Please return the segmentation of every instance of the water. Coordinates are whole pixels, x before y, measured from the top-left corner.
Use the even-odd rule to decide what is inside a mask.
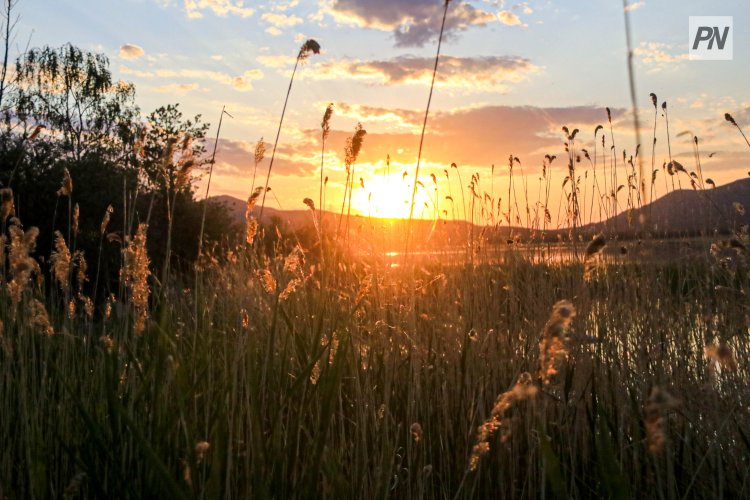
[[[409,252],[410,260],[422,265],[432,263],[438,263],[444,265],[464,265],[469,262],[500,265],[512,259],[521,258],[539,264],[557,264],[583,262],[587,244],[558,243],[536,244],[493,244],[485,243],[474,249],[474,256],[470,247],[451,246],[442,249],[416,250]],[[711,239],[695,238],[609,241],[600,255],[608,264],[632,262],[642,262],[663,263],[675,260],[705,258],[709,255]],[[370,256],[382,259],[386,266],[394,268],[403,265],[405,252],[397,250],[388,250],[381,253],[359,252],[363,256]]]

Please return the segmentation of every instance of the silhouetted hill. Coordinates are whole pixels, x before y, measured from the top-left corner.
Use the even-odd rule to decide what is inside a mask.
[[[263,211],[263,223],[268,224],[273,220],[277,218],[281,220],[284,224],[294,228],[298,228],[312,223],[311,213],[309,209],[291,210],[281,210],[273,208],[267,205]],[[219,195],[210,198],[210,202],[224,205],[233,219],[243,224],[245,220],[246,205],[246,201],[226,195]],[[258,204],[253,211],[253,215],[256,219],[260,214],[260,205]]]
[[[605,229],[609,234],[616,233],[623,237],[639,235],[643,232],[639,219],[644,214],[650,232],[655,236],[709,235],[716,231],[726,232],[743,224],[750,224],[750,179],[741,179],[720,187],[703,190],[683,189],[672,192],[656,200],[653,204],[634,210],[630,214],[623,212],[606,222],[590,224],[580,228],[579,232],[585,239]],[[352,216],[349,221],[352,237],[358,245],[381,244],[388,243],[397,245],[404,238],[407,221]],[[456,244],[466,241],[472,232],[477,236],[483,231],[482,227],[474,226],[464,221],[438,221],[415,219],[413,223],[414,241]],[[295,231],[312,225],[313,217],[310,209],[281,210],[266,206],[263,213],[263,224],[268,225],[275,221]],[[210,201],[224,205],[234,220],[244,224],[246,205],[245,201],[229,196],[211,197]],[[339,214],[325,211],[323,215],[323,224],[329,234],[338,234]],[[511,231],[505,224],[486,233],[490,239],[505,241]],[[547,240],[568,234],[568,229],[547,230]],[[512,228],[512,234],[521,236],[521,241],[528,240],[528,230],[521,228]],[[749,209],[743,213],[735,207],[735,202]],[[257,219],[261,209],[256,205],[252,213]],[[345,225],[346,217],[340,223]]]
[[[365,247],[384,244],[399,248],[407,228],[408,221],[403,219],[371,218],[353,214],[349,220],[350,234],[354,244]],[[464,221],[440,221],[416,219],[413,222],[413,241],[417,242],[457,244],[467,240],[472,230],[471,224]],[[312,225],[313,215],[309,209],[289,210],[280,210],[266,206],[263,211],[262,223],[266,226],[278,221],[285,227],[296,231]],[[236,222],[245,223],[246,202],[227,195],[210,197],[210,202],[222,204]],[[345,234],[346,216],[341,218],[339,213],[324,211],[322,215],[323,223],[328,235]],[[260,206],[253,208],[253,216],[258,218],[260,214]],[[473,230],[477,235],[482,229],[474,225]],[[317,209],[314,217],[320,216]],[[339,223],[343,227],[339,231]],[[500,230],[506,232],[507,227]]]
[[[638,231],[640,226],[639,221],[641,215],[645,216],[649,228],[656,236],[666,236],[710,234],[716,231],[725,232],[744,224],[750,224],[750,212],[735,209],[734,203],[738,203],[743,207],[750,209],[750,179],[741,179],[725,185],[704,190],[683,189],[672,192],[656,200],[652,204],[633,211],[630,215],[625,212],[606,222],[608,230],[624,235],[631,235]],[[604,228],[604,222],[583,227],[583,232],[598,232]]]

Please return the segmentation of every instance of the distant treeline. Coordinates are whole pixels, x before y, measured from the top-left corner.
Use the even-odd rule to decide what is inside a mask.
[[[36,226],[41,230],[36,254],[46,257],[52,248],[55,231],[60,231],[72,251],[81,250],[92,268],[102,246],[100,269],[91,269],[112,287],[120,266],[120,244],[141,223],[148,223],[149,254],[155,268],[163,266],[170,215],[172,219],[172,238],[171,251],[173,267],[188,269],[196,258],[203,208],[202,197],[195,192],[194,181],[207,170],[210,162],[204,143],[209,127],[199,115],[192,118],[184,117],[177,103],[165,105],[144,116],[135,101],[135,88],[132,84],[114,80],[106,56],[87,52],[69,44],[58,48],[45,47],[31,50],[19,57],[0,88],[0,109],[3,115],[0,130],[0,181],[7,197],[12,191],[13,209],[10,215],[18,217],[25,227]],[[219,204],[208,204],[203,249],[227,242],[241,231]],[[109,292],[106,284],[99,287],[99,297]],[[103,220],[109,211],[106,227]]]

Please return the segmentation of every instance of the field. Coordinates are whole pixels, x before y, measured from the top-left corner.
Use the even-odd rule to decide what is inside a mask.
[[[664,42],[633,43],[629,16],[646,1],[582,8],[569,18],[559,6],[455,1],[390,2],[380,10],[371,2],[157,2],[112,3],[124,19],[166,24],[168,9],[180,9],[182,41],[201,43],[202,51],[179,53],[148,34],[152,49],[127,42],[118,49],[119,74],[141,79],[148,95],[184,96],[194,108],[255,89],[251,99],[222,106],[216,129],[171,103],[144,114],[135,101],[135,86],[113,76],[107,54],[87,52],[71,44],[27,49],[12,60],[16,1],[6,0],[0,9],[0,46],[6,47],[0,74],[0,370],[0,500],[22,498],[502,498],[750,498],[750,261],[750,179],[745,178],[748,140],[743,131],[750,107],[739,95],[688,102],[684,95],[702,86],[662,69],[689,59]],[[487,41],[465,32],[492,24],[532,46],[571,31],[576,39],[529,52],[552,55],[538,65],[525,57],[483,52]],[[624,23],[626,73],[612,61],[580,56],[579,36],[614,30],[611,13]],[[674,110],[654,95],[636,92],[637,64],[652,64],[649,82],[684,84]],[[203,21],[245,27],[258,8],[258,25],[246,46],[225,41],[221,53],[206,48],[226,33],[197,27]],[[548,104],[572,88],[587,102],[600,99],[616,81],[631,92],[617,107]],[[402,109],[409,97],[373,107],[376,87],[425,90],[426,109]],[[248,143],[234,139],[259,123],[275,132],[275,141]],[[315,39],[283,29],[319,29],[341,42],[327,53]],[[304,82],[307,101],[284,122],[296,76]],[[521,84],[547,106],[517,105],[508,88]],[[295,58],[265,45],[283,33],[299,47]],[[378,31],[398,48],[436,50],[427,58],[383,49]],[[334,80],[325,92],[350,101],[319,106],[320,82]],[[263,107],[270,88],[279,99],[279,121]],[[474,44],[441,56],[442,43],[458,44],[459,33]],[[382,60],[359,59],[364,46],[383,53]],[[331,129],[338,112],[355,130]],[[448,96],[430,116],[433,92]],[[502,147],[507,163],[486,160]],[[255,60],[229,61],[250,48]],[[613,60],[613,45],[598,41]],[[450,155],[471,159],[460,167]]]
[[[104,497],[365,497],[587,497],[712,498],[747,495],[750,422],[748,418],[746,291],[748,278],[744,252],[715,249],[715,257],[646,264],[635,261],[609,265],[598,263],[591,247],[587,268],[577,261],[533,264],[520,252],[509,252],[502,265],[432,260],[417,266],[391,268],[375,257],[350,259],[333,250],[312,266],[297,247],[269,259],[247,247],[215,258],[191,282],[156,291],[150,306],[138,295],[149,291],[142,242],[137,236],[126,249],[124,269],[128,300],[110,302],[100,322],[55,293],[44,308],[32,281],[16,307],[3,300],[2,399],[0,479],[10,497],[59,497],[67,492]],[[34,235],[11,227],[9,289],[22,278],[24,250]],[[75,287],[74,278],[60,293]]]

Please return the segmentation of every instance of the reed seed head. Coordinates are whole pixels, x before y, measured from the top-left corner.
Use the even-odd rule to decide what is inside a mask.
[[[313,39],[309,39],[305,42],[304,42],[299,51],[298,60],[303,61],[310,57],[313,54],[320,54],[321,47],[319,43]]]
[[[69,280],[72,260],[70,252],[62,235],[59,231],[55,231],[54,251],[51,253],[50,259],[52,266],[53,276],[64,291],[69,291]]]
[[[330,131],[330,121],[332,116],[334,104],[330,103],[326,108],[321,124],[322,134],[323,141],[328,138]]]
[[[13,193],[12,189],[8,188],[2,188],[0,191],[0,221],[5,222],[7,218],[13,214],[14,210],[14,200]]]
[[[58,196],[71,196],[73,189],[73,185],[71,176],[69,171],[66,167],[63,173],[63,177],[62,181],[61,186],[57,192]]]
[[[148,304],[150,293],[148,279],[151,273],[149,269],[150,261],[147,253],[146,244],[147,224],[140,224],[135,235],[132,239],[126,238],[126,245],[123,251],[123,266],[120,272],[121,280],[130,292],[131,304],[135,318],[133,330],[137,336],[144,330],[146,321],[148,317]]]
[[[410,433],[415,443],[419,443],[422,439],[423,435],[423,430],[421,425],[417,421],[410,426]]]
[[[30,298],[28,305],[28,310],[29,326],[34,330],[47,336],[54,335],[54,330],[50,322],[48,314],[44,304],[35,298]]]
[[[100,236],[102,236],[103,237],[106,231],[108,225],[110,221],[111,216],[113,212],[113,208],[111,204],[109,204],[106,210],[100,226]]]

